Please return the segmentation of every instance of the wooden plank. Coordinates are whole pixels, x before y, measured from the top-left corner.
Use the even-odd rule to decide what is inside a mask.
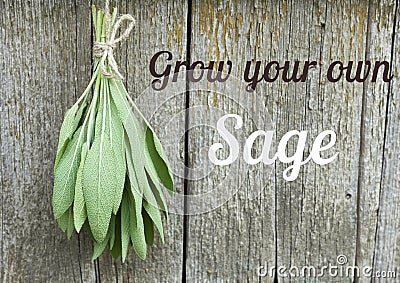
[[[258,166],[251,167],[248,172],[244,172],[240,164],[243,160],[241,149],[238,159],[233,165],[222,167],[213,167],[205,178],[199,178],[189,182],[188,187],[189,194],[198,195],[211,190],[217,199],[221,191],[228,194],[239,189],[228,202],[222,202],[221,206],[205,214],[188,216],[188,235],[186,272],[188,282],[228,282],[232,281],[245,282],[258,282],[257,269],[265,263],[275,265],[275,214],[274,189],[268,182],[275,182],[270,178],[271,168],[265,169]],[[191,54],[191,62],[200,60],[206,63],[211,60],[218,62],[232,60],[232,75],[221,89],[211,83],[206,84],[208,91],[196,91],[196,85],[191,83],[190,105],[193,109],[190,113],[190,125],[199,125],[189,131],[189,157],[190,167],[205,174],[211,164],[207,156],[207,150],[214,142],[223,142],[224,148],[219,158],[226,158],[228,154],[227,145],[219,136],[215,129],[218,119],[224,114],[232,113],[242,116],[244,122],[242,129],[233,131],[243,147],[245,138],[256,129],[252,119],[266,119],[268,114],[264,111],[259,112],[251,110],[264,105],[275,89],[265,85],[256,87],[260,96],[246,92],[243,86],[235,87],[235,78],[242,79],[246,60],[263,60],[274,56],[274,50],[270,52],[263,46],[270,44],[266,26],[272,27],[280,16],[275,14],[268,15],[268,21],[262,13],[266,6],[271,5],[273,1],[251,3],[243,1],[193,1],[193,12]],[[229,121],[229,127],[232,132],[234,121]],[[193,213],[193,207],[188,204],[188,212]],[[255,198],[256,191],[262,191],[261,195]],[[267,282],[273,282],[273,277],[267,277]],[[260,49],[266,50],[264,54],[260,54]],[[207,205],[207,200],[203,200],[204,203],[199,204]],[[197,112],[196,107],[202,109]]]
[[[51,201],[53,181],[52,174],[59,130],[65,110],[71,106],[88,82],[91,68],[91,23],[89,2],[78,4],[73,1],[23,3],[19,1],[1,1],[1,34],[1,61],[5,68],[1,72],[3,80],[1,92],[1,143],[2,171],[1,175],[2,201],[2,255],[1,273],[5,281],[40,282],[48,281],[55,282],[92,282],[99,281],[108,282],[121,281],[132,282],[138,280],[147,282],[180,281],[182,266],[182,217],[171,215],[164,244],[157,238],[154,248],[150,248],[147,261],[139,261],[132,249],[126,263],[114,262],[109,255],[104,255],[96,262],[91,262],[92,244],[86,233],[75,235],[69,242],[55,223],[51,209]],[[137,26],[130,39],[116,50],[118,62],[127,62],[120,67],[127,78],[126,83],[134,98],[150,84],[152,79],[147,71],[151,56],[159,50],[170,49],[179,58],[184,56],[186,39],[182,31],[186,29],[186,2],[180,1],[158,4],[145,1],[134,3],[123,1],[118,4],[122,13],[132,13],[137,20]],[[163,106],[169,112],[179,111],[184,105],[184,101],[176,101]],[[160,131],[157,121],[153,120],[155,130]],[[149,102],[149,109],[142,109],[145,113],[153,110]],[[177,190],[182,188],[181,182],[177,181]],[[164,264],[166,259],[171,259],[168,265]],[[9,17],[16,19],[9,23]]]
[[[90,44],[86,37],[84,46],[76,44],[83,34],[90,35],[90,17],[86,15],[77,21],[80,12],[89,8],[87,4],[78,4],[73,1],[32,1],[28,2],[7,0],[0,2],[2,12],[0,17],[1,35],[1,67],[2,86],[0,91],[1,119],[1,169],[2,244],[1,272],[2,282],[55,282],[66,281],[73,282],[90,277],[81,273],[93,268],[93,263],[89,263],[86,267],[79,264],[78,258],[88,256],[80,250],[76,235],[69,242],[54,221],[51,206],[53,179],[53,163],[55,156],[59,129],[66,109],[71,106],[90,76]]]
[[[322,167],[308,165],[299,179],[292,183],[278,185],[285,188],[278,193],[278,265],[293,266],[313,266],[317,268],[329,264],[337,265],[337,256],[345,255],[349,265],[371,265],[374,246],[374,229],[376,229],[376,218],[373,213],[378,204],[378,200],[385,107],[385,95],[381,93],[387,85],[380,81],[370,86],[342,81],[337,83],[329,83],[323,78],[330,63],[335,60],[346,62],[364,60],[367,51],[373,54],[370,60],[384,60],[386,54],[390,54],[390,41],[392,24],[390,18],[393,13],[393,6],[386,3],[379,6],[374,4],[369,12],[367,1],[360,1],[351,5],[345,2],[309,3],[305,11],[312,11],[311,14],[302,14],[300,7],[296,5],[291,7],[292,23],[293,28],[288,49],[295,54],[303,54],[297,49],[304,37],[303,29],[308,31],[308,44],[311,52],[302,57],[320,58],[321,74],[313,73],[310,83],[301,93],[307,93],[303,101],[295,100],[289,95],[281,122],[283,125],[294,122],[295,128],[309,129],[312,137],[322,130],[333,129],[337,134],[337,144],[334,149],[340,154],[334,163]],[[352,276],[345,278],[333,278],[326,275],[322,280],[330,282],[345,282],[353,280]],[[368,28],[368,12],[373,15],[388,15],[386,19],[382,16],[378,16]],[[361,115],[364,92],[367,97],[365,120]],[[370,43],[366,37],[367,29],[371,29]],[[299,115],[296,122],[296,114],[289,116],[290,109]],[[361,147],[365,147],[364,153],[359,161]],[[357,221],[360,221],[360,230],[357,230]],[[365,131],[361,132],[360,125],[363,124]],[[356,261],[357,252],[359,256]]]
[[[277,212],[278,224],[278,266],[296,267],[313,266],[317,271],[324,265],[337,264],[337,257],[343,254],[351,265],[355,263],[357,232],[357,195],[358,163],[360,143],[360,131],[363,88],[362,84],[345,82],[344,77],[340,82],[333,83],[326,80],[327,70],[331,62],[338,60],[343,62],[364,60],[368,12],[368,3],[364,1],[346,2],[305,1],[290,6],[288,13],[291,17],[282,28],[292,32],[285,35],[288,48],[287,58],[305,60],[309,57],[318,61],[318,71],[310,73],[308,84],[288,85],[278,114],[277,123],[281,134],[292,129],[308,130],[311,141],[323,130],[333,130],[337,135],[337,141],[333,150],[329,151],[325,156],[332,156],[336,151],[340,154],[334,162],[324,166],[309,164],[305,166],[296,181],[288,183],[280,178],[278,182]],[[319,280],[326,282],[350,282],[353,278],[332,278],[326,273]],[[277,170],[279,176],[286,167],[279,164]],[[281,278],[283,282],[290,282],[291,276]],[[305,156],[309,154],[310,147]],[[296,282],[296,278],[291,279]]]
[[[246,60],[260,60],[263,67],[267,61],[318,60],[318,66],[310,71],[306,83],[260,82],[255,93],[247,93],[242,87],[219,89],[214,83],[207,84],[207,91],[194,89],[190,94],[189,124],[204,124],[189,130],[190,180],[187,185],[190,194],[199,194],[214,189],[215,199],[222,205],[205,214],[188,216],[188,235],[186,248],[183,239],[183,216],[171,215],[164,245],[158,237],[145,262],[138,260],[132,249],[126,263],[116,262],[107,253],[95,262],[91,262],[92,244],[86,232],[68,241],[55,222],[51,211],[52,175],[59,128],[66,109],[71,106],[88,82],[91,68],[91,29],[89,1],[54,1],[24,2],[13,0],[1,0],[0,5],[0,55],[2,84],[0,91],[1,221],[0,281],[5,282],[58,281],[105,282],[181,282],[182,268],[186,268],[187,281],[259,281],[257,271],[260,266],[320,266],[329,263],[336,264],[337,255],[345,255],[350,264],[373,265],[375,270],[388,271],[399,265],[398,206],[400,199],[398,191],[399,113],[396,91],[398,87],[399,38],[393,27],[395,18],[399,26],[399,3],[394,1],[371,1],[371,6],[365,1],[256,1],[252,2],[219,0],[193,1],[191,61],[233,61],[232,76],[242,79]],[[259,127],[253,122],[269,118],[261,124],[275,130],[274,143],[271,152],[276,151],[276,143],[288,130],[307,130],[309,142],[323,130],[332,129],[338,134],[335,150],[340,153],[338,159],[329,165],[321,166],[310,163],[303,167],[297,180],[293,182],[284,181],[282,175],[287,166],[278,162],[271,167],[253,166],[243,175],[240,165],[227,168],[214,167],[210,175],[206,148],[221,140],[214,127],[223,112],[239,114],[244,120],[243,128],[234,132],[242,146],[247,135]],[[159,50],[171,50],[174,60],[185,60],[188,3],[184,1],[153,2],[144,1],[118,1],[120,12],[133,14],[138,23],[128,41],[117,47],[117,60],[126,78],[127,87],[134,98],[140,97],[153,79],[148,71],[149,59]],[[390,85],[381,81],[363,84],[346,82],[330,83],[324,78],[330,62],[340,60],[344,62],[364,59],[392,61],[394,79]],[[184,128],[184,93],[163,103],[163,95],[141,99],[140,107],[151,120],[162,141],[168,145],[173,131]],[[172,167],[182,173],[184,140],[180,142],[180,156],[171,156]],[[189,202],[188,213],[211,204],[206,201],[198,204]],[[326,276],[318,280],[344,282],[354,278],[331,278]],[[178,193],[183,193],[183,181],[180,175],[176,180]],[[238,192],[226,203],[222,197],[237,188]],[[295,141],[290,141],[289,156],[295,149]],[[187,249],[187,263],[183,262],[183,249]],[[273,282],[273,277],[267,276],[261,281]],[[278,278],[283,282],[297,280],[293,278]],[[265,105],[267,110],[259,112],[258,105]],[[254,150],[255,156],[261,152],[259,148]],[[93,1],[101,6],[104,1]],[[154,109],[161,102],[162,108]]]
[[[383,81],[383,68],[382,67],[376,82],[365,81],[364,86],[364,100],[365,112],[363,121],[364,125],[363,144],[364,149],[360,153],[362,173],[359,177],[360,179],[360,204],[359,223],[360,227],[359,232],[359,247],[357,263],[360,267],[369,266],[374,266],[374,252],[378,244],[377,241],[378,211],[389,209],[385,203],[380,202],[380,195],[388,188],[381,183],[384,177],[383,168],[383,162],[385,139],[387,140],[386,126],[389,83]],[[370,20],[368,29],[370,34],[367,44],[366,59],[372,62],[385,60],[390,63],[392,59],[392,40],[396,5],[396,1],[371,1],[369,14]],[[366,279],[360,278],[360,282]]]
[[[185,107],[184,100],[167,101],[160,109],[153,109],[156,102],[152,101],[152,97],[142,97],[143,93],[149,88],[153,78],[149,71],[150,60],[155,53],[162,50],[170,50],[177,59],[183,60],[187,50],[181,47],[186,45],[186,37],[184,33],[186,26],[187,5],[185,1],[177,1],[157,2],[143,0],[145,1],[118,1],[118,13],[130,13],[136,20],[135,28],[126,42],[121,43],[116,50],[117,60],[120,64],[120,68],[126,78],[125,82],[128,91],[134,99],[141,97],[140,110],[148,117],[152,117],[151,122],[162,142],[167,143],[165,137],[167,133],[180,125],[171,125],[167,128],[163,128],[163,121],[168,120],[176,113],[182,111]],[[181,280],[183,244],[183,216],[171,214],[169,222],[165,230],[165,243],[161,243],[161,238],[157,235],[154,247],[148,249],[148,255],[145,261],[140,260],[135,253],[131,248],[126,261],[123,265],[119,260],[115,262],[113,258],[107,254],[102,255],[98,261],[97,273],[99,282],[176,282]],[[183,180],[176,177],[176,188],[178,192],[183,190]],[[180,160],[170,155],[171,166],[175,168]],[[95,1],[100,8],[104,1]],[[164,94],[160,93],[157,98],[162,100]],[[177,123],[184,123],[184,121],[177,121]]]
[[[399,161],[399,154],[400,150],[399,143],[399,116],[400,114],[398,92],[399,87],[400,47],[400,38],[398,32],[398,28],[400,24],[399,7],[399,3],[397,0],[396,5],[396,25],[393,31],[394,36],[393,41],[394,46],[391,52],[391,60],[393,79],[388,90],[389,96],[388,95],[387,122],[385,132],[385,144],[383,168],[381,184],[380,198],[378,214],[378,224],[376,234],[376,240],[374,264],[374,270],[379,271],[399,271],[396,268],[400,263],[399,249],[400,245],[400,240],[398,234],[400,223],[399,211],[400,193],[399,194],[400,181],[398,175],[400,166]]]
[[[270,185],[266,194],[270,211],[265,211],[262,217],[258,214],[261,204],[248,201],[237,196],[223,207],[205,216],[189,216],[188,268],[188,278],[213,279],[236,278],[254,280],[256,264],[244,271],[243,262],[254,262],[255,255],[242,258],[243,253],[256,253],[260,266],[265,260],[274,265],[274,259],[256,251],[265,249],[264,245],[274,252],[274,230],[277,230],[277,243],[278,265],[288,267],[313,265],[317,267],[329,263],[336,264],[337,255],[345,255],[350,264],[356,263],[357,239],[357,198],[360,134],[363,84],[346,82],[330,83],[325,80],[328,65],[336,59],[344,62],[364,60],[367,45],[366,36],[368,16],[368,3],[361,1],[356,3],[315,1],[290,2],[258,2],[240,5],[236,2],[208,1],[199,3],[195,1],[193,9],[193,37],[192,60],[231,60],[239,66],[252,59],[260,60],[264,63],[271,60],[317,60],[318,68],[312,70],[306,83],[260,83],[256,88],[262,93],[276,129],[276,139],[290,130],[308,130],[310,142],[323,130],[333,129],[337,134],[337,143],[334,150],[340,153],[337,161],[325,166],[317,166],[311,163],[303,167],[297,180],[289,183],[281,177],[288,165],[276,164],[276,183]],[[359,259],[358,264],[371,263],[374,221],[366,211],[377,205],[377,183],[367,185],[367,181],[362,186],[360,198],[361,214],[364,223],[368,219],[369,227],[360,233],[361,254],[369,260]],[[369,47],[380,51],[373,53],[376,60],[388,52],[391,22],[378,17],[372,27],[375,38]],[[377,145],[365,158],[374,161],[363,171],[373,180],[380,180],[380,161],[381,151]],[[256,235],[270,234],[254,247],[250,243],[251,237],[243,239],[243,234],[238,233],[238,220],[232,220],[239,210],[246,223],[239,223]],[[203,187],[210,188],[220,181],[216,179],[190,183],[190,193],[199,193]],[[376,96],[380,103],[376,108],[371,109],[372,101],[367,106],[370,117],[380,117],[385,106],[384,96]],[[196,137],[201,136],[207,140],[214,141],[216,135],[204,131],[190,134],[194,142],[190,144],[190,152],[196,152]],[[191,105],[212,105],[211,97],[191,95]],[[217,96],[218,107],[232,112],[242,114],[238,108]],[[384,9],[374,6],[373,13],[389,14],[393,6]],[[380,118],[373,136],[380,137],[383,129]],[[385,83],[376,83],[371,93],[385,87]],[[263,217],[268,229],[257,225]],[[289,144],[289,155],[295,150],[294,142]],[[209,258],[203,253],[213,250],[213,257]],[[197,154],[191,160],[192,166],[196,165]],[[276,209],[277,226],[274,225],[274,209]],[[192,115],[190,119],[199,120],[201,116]],[[276,191],[276,208],[272,203]],[[309,154],[311,148],[307,148],[305,155]],[[212,125],[217,121],[206,121]],[[238,19],[246,19],[239,24]],[[333,280],[326,276],[324,280]],[[370,137],[367,132],[365,139]]]
[[[75,21],[77,22],[76,27],[76,67],[83,72],[85,72],[82,77],[78,77],[79,83],[76,88],[76,99],[80,95],[87,86],[89,79],[90,81],[92,67],[91,63],[93,62],[91,51],[92,44],[88,38],[93,30],[93,26],[91,16],[89,11],[90,7],[90,2],[86,1],[85,5],[76,8],[76,15]],[[78,235],[75,233],[74,237],[76,236],[78,240],[78,254],[71,256],[70,260],[77,260],[79,265],[79,276],[75,281],[89,282],[93,282],[97,280],[97,270],[98,266],[91,260],[92,254],[93,244],[85,229],[82,229],[82,233]],[[68,104],[67,107],[69,107],[73,104]],[[58,130],[60,124],[56,126]],[[65,245],[70,244],[67,241]],[[54,147],[54,151],[56,151],[56,147]]]

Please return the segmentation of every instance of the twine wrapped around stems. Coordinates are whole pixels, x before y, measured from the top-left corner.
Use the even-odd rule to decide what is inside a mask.
[[[104,76],[108,78],[114,78],[123,79],[123,75],[119,72],[118,65],[114,57],[113,50],[120,41],[127,39],[135,24],[135,19],[129,14],[125,14],[120,16],[116,21],[112,27],[111,24],[111,15],[109,9],[109,0],[105,0],[105,6],[104,13],[106,24],[106,34],[105,42],[95,41],[93,49],[93,57],[100,58],[99,65],[101,70]],[[116,35],[121,26],[124,21],[129,22],[128,26],[120,36],[116,38]],[[111,71],[107,71],[106,62],[107,61]]]

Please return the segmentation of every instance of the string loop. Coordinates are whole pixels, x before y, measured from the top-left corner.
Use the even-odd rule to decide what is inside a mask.
[[[106,23],[106,35],[105,42],[95,41],[93,48],[93,57],[100,58],[99,65],[104,76],[110,78],[114,78],[123,79],[123,75],[119,72],[118,65],[115,60],[114,56],[113,51],[117,43],[127,39],[135,24],[135,20],[131,15],[127,14],[121,15],[116,21],[112,27],[110,26],[111,18],[109,7],[109,1],[107,0],[105,6],[104,16]],[[127,28],[116,38],[117,33],[121,26],[123,22],[127,22],[128,24]],[[111,71],[107,71],[106,62],[107,61]]]

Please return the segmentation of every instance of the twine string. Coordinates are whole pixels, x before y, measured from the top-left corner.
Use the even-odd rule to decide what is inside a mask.
[[[127,39],[135,24],[134,18],[129,14],[120,15],[112,27],[111,26],[111,16],[109,8],[109,0],[106,0],[105,3],[104,15],[106,23],[106,38],[105,42],[95,41],[93,49],[93,57],[100,58],[99,65],[104,76],[108,78],[114,78],[123,79],[123,75],[119,72],[118,65],[114,57],[113,51],[116,46],[116,44],[123,40]],[[121,26],[123,22],[128,22],[128,27],[116,38],[117,33]],[[106,62],[108,62],[108,66],[110,67],[111,71],[107,70]]]

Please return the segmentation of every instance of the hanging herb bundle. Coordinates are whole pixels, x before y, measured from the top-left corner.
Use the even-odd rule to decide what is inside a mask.
[[[122,82],[122,76],[119,71],[113,55],[113,49],[117,43],[128,36],[135,22],[131,15],[123,15],[117,19],[116,9],[110,15],[107,0],[104,12],[93,7],[92,11],[96,30],[96,42],[93,50],[95,59],[93,75],[91,81],[78,101],[67,111],[61,128],[54,170],[53,212],[61,228],[70,238],[74,229],[79,233],[84,224],[94,242],[94,250],[93,259],[97,258],[105,249],[107,245],[114,258],[122,257],[122,261],[125,261],[130,243],[140,258],[145,259],[147,245],[153,245],[155,227],[164,242],[162,214],[168,219],[168,214],[161,187],[161,182],[172,194],[174,186],[168,163],[160,142],[150,125],[138,109],[128,94]],[[129,23],[127,29],[116,39],[116,35],[123,21]],[[138,115],[139,119],[134,114]]]

